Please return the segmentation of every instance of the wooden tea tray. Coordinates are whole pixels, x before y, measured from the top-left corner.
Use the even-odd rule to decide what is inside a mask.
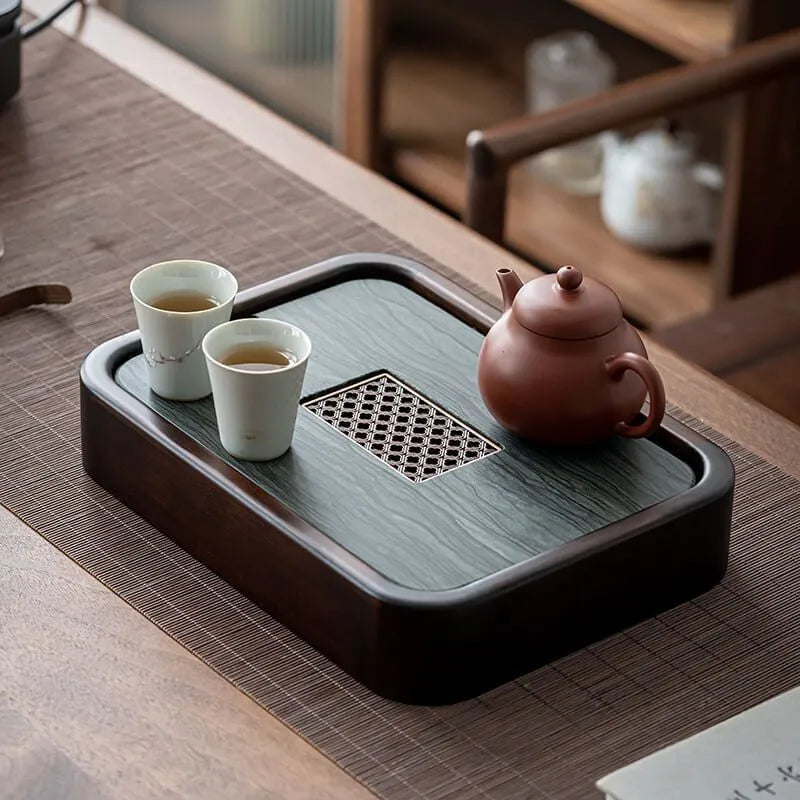
[[[734,471],[725,453],[699,435],[669,417],[653,440],[613,439],[599,446],[567,448],[535,447],[510,436],[495,423],[480,400],[475,377],[476,353],[497,312],[419,264],[396,257],[366,254],[336,258],[242,293],[234,316],[261,315],[289,320],[307,331],[313,344],[293,446],[285,456],[268,464],[236,461],[219,446],[211,398],[187,404],[162,400],[148,391],[138,331],[112,340],[90,353],[81,370],[83,462],[88,473],[100,484],[377,693],[405,702],[440,703],[463,699],[704,591],[720,579],[726,569]]]

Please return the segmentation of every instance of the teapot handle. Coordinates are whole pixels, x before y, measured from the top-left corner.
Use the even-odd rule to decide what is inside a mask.
[[[640,438],[653,432],[661,423],[664,417],[666,400],[664,386],[658,371],[648,359],[632,352],[626,352],[621,354],[610,357],[605,363],[606,370],[612,379],[620,380],[627,369],[636,372],[645,384],[650,398],[650,406],[649,413],[645,421],[638,425],[630,425],[625,422],[618,422],[615,429],[619,435],[630,438]]]

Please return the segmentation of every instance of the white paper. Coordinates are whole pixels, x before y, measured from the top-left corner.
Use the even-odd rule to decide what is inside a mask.
[[[703,732],[660,751],[600,779],[595,785],[612,800],[800,800],[800,686],[738,715]]]

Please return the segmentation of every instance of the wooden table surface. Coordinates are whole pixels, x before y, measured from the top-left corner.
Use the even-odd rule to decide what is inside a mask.
[[[140,615],[5,509],[0,508],[0,791],[3,797],[107,798],[112,797],[360,798],[372,794]],[[358,167],[318,141],[97,8],[91,9],[78,36],[87,46],[212,122],[496,295],[493,271],[500,265],[512,265],[529,278],[537,271],[376,175]],[[800,476],[800,429],[656,345],[651,344],[651,355],[663,373],[670,400],[794,475]],[[51,0],[29,0],[26,7],[36,14],[50,10]],[[67,32],[75,31],[78,12],[67,14],[58,25]]]

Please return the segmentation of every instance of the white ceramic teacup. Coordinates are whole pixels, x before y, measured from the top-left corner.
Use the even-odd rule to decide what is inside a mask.
[[[210,376],[221,443],[230,454],[240,459],[261,461],[274,459],[286,452],[291,445],[306,366],[312,345],[307,335],[293,324],[273,319],[251,318],[229,322],[216,327],[205,336],[202,346]],[[262,345],[292,354],[291,362],[287,366],[261,371],[254,371],[223,363],[231,352],[242,346],[254,344]]]
[[[208,262],[189,260],[165,261],[148,267],[135,275],[130,284],[147,367],[149,385],[154,392],[164,398],[183,401],[194,400],[209,396],[211,389],[207,368],[201,349],[202,338],[214,327],[229,320],[238,285],[234,276],[225,268]],[[213,299],[219,305],[199,311],[170,311],[155,307],[150,304],[169,292],[195,291]]]

